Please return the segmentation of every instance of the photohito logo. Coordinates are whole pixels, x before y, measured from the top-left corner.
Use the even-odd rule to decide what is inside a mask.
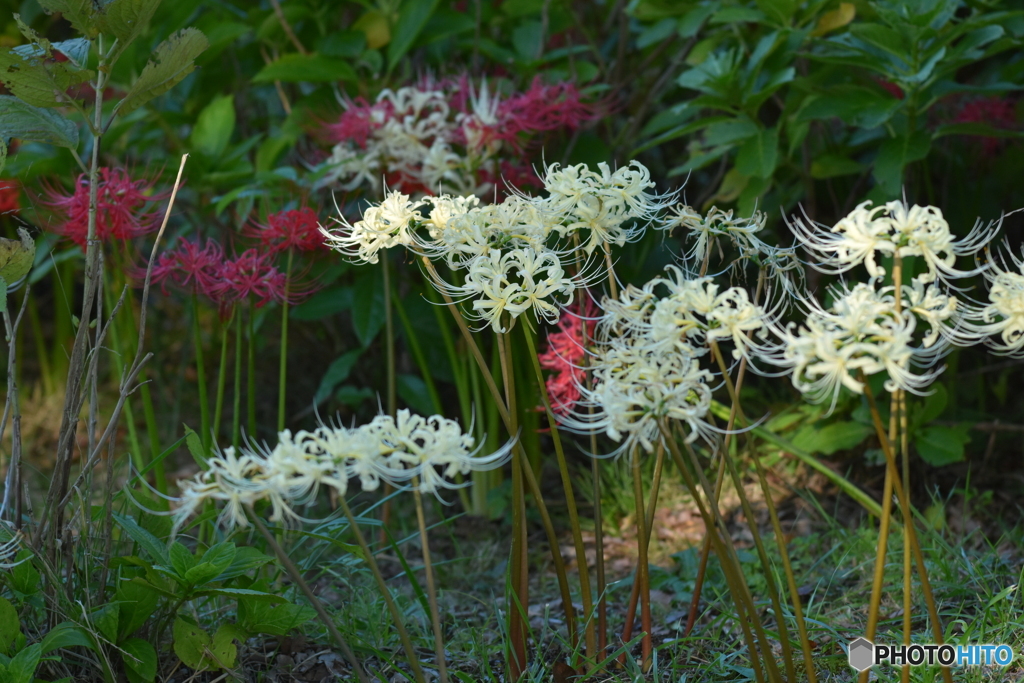
[[[864,638],[858,638],[848,644],[848,657],[850,666],[858,671],[862,671],[879,664],[889,664],[895,666],[909,665],[976,666],[988,665],[1005,666],[1009,665],[1013,659],[1013,649],[1006,644],[958,645],[949,644],[877,645]]]

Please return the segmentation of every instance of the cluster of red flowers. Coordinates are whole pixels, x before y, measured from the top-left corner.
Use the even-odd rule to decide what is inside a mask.
[[[597,311],[596,305],[587,297],[581,311],[580,304],[574,304],[564,311],[558,323],[557,330],[549,334],[547,340],[547,350],[539,356],[541,367],[551,371],[546,380],[546,389],[553,412],[557,415],[565,415],[571,412],[580,399],[580,385],[583,381],[585,372],[583,363],[586,353],[587,342],[592,339]]]
[[[20,208],[20,185],[16,180],[0,180],[0,214],[16,211]]]
[[[124,169],[113,169],[104,167],[99,169],[99,180],[97,188],[96,238],[102,242],[110,239],[127,240],[148,233],[157,227],[160,216],[159,212],[145,210],[148,205],[166,198],[167,194],[154,192],[151,184],[145,180],[132,180]],[[74,191],[70,196],[50,187],[43,202],[63,218],[62,222],[54,228],[54,232],[70,239],[84,249],[87,243],[89,207],[89,178],[85,173],[77,178]]]
[[[1016,109],[1012,101],[1004,97],[988,97],[965,101],[961,106],[954,119],[954,123],[983,123],[999,129],[1014,129],[1018,126]],[[985,136],[982,139],[984,154],[993,155],[1003,146],[1005,139],[997,137]]]

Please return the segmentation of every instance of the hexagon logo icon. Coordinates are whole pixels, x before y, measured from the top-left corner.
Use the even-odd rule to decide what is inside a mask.
[[[872,642],[866,639],[861,637],[849,643],[848,648],[848,656],[850,666],[858,671],[863,671],[874,665],[874,646]]]

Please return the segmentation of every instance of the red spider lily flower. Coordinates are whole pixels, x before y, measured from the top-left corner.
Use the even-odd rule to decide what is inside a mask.
[[[345,110],[336,122],[324,126],[328,141],[335,143],[347,141],[353,142],[361,148],[365,149],[367,140],[374,130],[380,127],[390,111],[390,103],[386,102],[370,105],[363,97],[359,97],[354,100],[345,101]]]
[[[127,240],[154,230],[158,226],[159,213],[145,211],[146,204],[164,199],[167,193],[152,193],[152,186],[145,180],[131,180],[125,169],[113,169],[104,167],[99,170],[97,205],[96,237],[100,240],[114,239]],[[64,221],[54,229],[56,233],[70,239],[85,249],[88,233],[89,195],[89,180],[86,174],[81,174],[76,182],[74,193],[68,196],[55,189],[50,188],[43,202],[64,217]]]
[[[282,252],[294,249],[301,251],[315,251],[323,248],[325,237],[321,231],[317,215],[314,211],[308,208],[283,211],[268,215],[266,225],[257,224],[254,229],[247,231],[248,235],[258,240],[262,246],[273,252]]]
[[[1014,104],[1008,99],[997,97],[975,99],[964,103],[954,119],[954,123],[986,123],[996,128],[1007,129],[1016,128],[1017,118]],[[983,148],[986,155],[991,155],[997,152],[1006,140],[997,137],[983,136]]]
[[[219,285],[222,279],[221,272],[224,262],[224,252],[217,242],[209,239],[202,248],[198,241],[184,240],[173,250],[162,253],[153,268],[151,282],[160,283],[164,292],[168,281],[214,300],[218,297]],[[136,272],[136,278],[141,279]]]
[[[215,298],[221,303],[222,311],[242,299],[253,298],[257,307],[261,307],[270,302],[283,302],[287,300],[290,304],[297,303],[313,291],[312,287],[301,285],[297,286],[294,281],[289,282],[287,275],[273,266],[274,252],[261,253],[256,249],[249,249],[232,260],[224,261],[219,271],[219,282],[214,286]]]
[[[585,371],[583,361],[586,354],[585,336],[588,341],[591,337],[595,323],[593,319],[596,309],[590,299],[586,298],[580,315],[580,304],[574,304],[564,311],[558,322],[558,331],[550,333],[547,340],[547,350],[538,356],[542,368],[552,371],[546,379],[546,389],[553,412],[557,415],[566,415],[573,409],[580,399],[580,385],[584,379]]]
[[[591,106],[581,102],[579,89],[572,82],[564,82],[546,86],[537,76],[533,81],[529,90],[515,95],[501,102],[498,107],[498,116],[501,122],[501,138],[512,142],[517,133],[548,131],[564,128],[575,130],[594,117],[594,112]]]
[[[20,184],[14,180],[0,180],[0,214],[16,211],[21,208],[20,201]]]

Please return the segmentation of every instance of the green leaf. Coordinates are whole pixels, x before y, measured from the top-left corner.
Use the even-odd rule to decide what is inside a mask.
[[[11,661],[7,666],[6,679],[12,683],[32,683],[34,680],[34,675],[41,656],[41,648],[40,644],[36,643],[21,650]]]
[[[194,593],[197,597],[218,596],[239,599],[253,600],[272,603],[281,603],[286,602],[285,598],[275,594],[257,590],[237,588],[211,588]]]
[[[179,577],[184,578],[187,572],[191,569],[196,566],[196,560],[192,553],[180,542],[175,542],[170,545],[169,552],[170,564]]]
[[[212,643],[210,636],[197,625],[179,616],[175,621],[173,627],[173,647],[174,651],[184,664],[195,671],[200,671],[209,668],[209,663],[205,655]]]
[[[788,25],[796,8],[797,3],[793,0],[757,0],[756,4],[765,14],[765,15],[779,24]]]
[[[855,422],[837,422],[819,429],[809,424],[801,429],[793,436],[792,445],[807,452],[827,455],[831,455],[837,451],[850,449],[860,444],[873,430],[867,425]]]
[[[1008,138],[1024,136],[1024,131],[1018,130],[999,128],[980,122],[966,122],[962,123],[954,123],[937,126],[932,138],[937,138],[950,135],[965,135],[998,138]]]
[[[232,95],[224,95],[213,99],[200,113],[190,136],[190,142],[195,151],[212,160],[217,159],[223,155],[228,146],[235,127],[236,119],[234,104],[234,99]]]
[[[192,72],[195,68],[194,59],[208,47],[208,42],[204,34],[195,28],[186,28],[176,33],[158,45],[151,58],[124,98],[117,106],[117,111],[125,116],[154,98],[166,92]]]
[[[67,105],[68,99],[64,92],[72,86],[88,81],[93,75],[92,71],[68,68],[68,63],[60,63],[45,59],[46,55],[38,56],[24,56],[12,50],[5,53],[0,52],[0,76],[4,85],[17,97],[30,105],[41,107],[51,107]]]
[[[323,376],[314,398],[314,404],[319,405],[330,397],[337,386],[345,381],[348,377],[352,368],[363,352],[363,349],[355,349],[344,354],[332,362]]]
[[[375,268],[367,272],[363,272],[354,285],[352,320],[353,329],[358,339],[364,348],[369,346],[384,324],[386,315],[385,302],[382,279],[380,275],[380,268]],[[386,253],[380,257],[387,258]]]
[[[931,143],[931,134],[926,131],[920,130],[911,135],[903,135],[893,138],[888,138],[880,145],[874,166],[874,176],[882,191],[893,198],[897,196],[902,192],[903,174],[904,168],[910,163],[923,159],[928,155]]]
[[[235,666],[237,655],[237,648],[233,641],[237,639],[244,642],[246,634],[233,624],[223,623],[213,637],[209,655],[220,669],[227,669]]]
[[[195,462],[204,470],[208,469],[207,460],[201,438],[198,434],[187,425],[183,425],[185,430],[186,435],[185,439],[187,447]]]
[[[114,513],[113,517],[129,536],[156,561],[166,564],[170,564],[170,558],[165,544],[152,534],[141,527],[133,518]]]
[[[161,597],[160,593],[150,584],[137,577],[135,579],[119,582],[115,595],[119,610],[118,629],[118,640],[129,637],[145,624],[156,610]]]
[[[39,107],[34,107],[12,96],[0,96],[0,134],[3,138],[12,137],[23,140],[39,142],[76,150],[79,140],[77,125],[56,111]]]
[[[395,25],[390,42],[387,47],[388,73],[392,71],[399,61],[410,49],[438,4],[438,0],[405,0],[401,6],[398,20]]]
[[[203,585],[219,575],[221,573],[216,566],[207,562],[201,562],[186,571],[183,578],[186,585],[193,587]]]
[[[59,13],[80,33],[91,39],[98,35],[97,23],[99,12],[97,4],[92,0],[37,0],[41,8],[48,14]]]
[[[907,51],[909,46],[906,40],[902,38],[898,32],[884,25],[871,23],[855,23],[850,25],[849,31],[855,37],[866,43],[889,53],[907,63],[911,61]]]
[[[31,561],[32,555],[31,551],[24,549],[16,555],[16,564],[11,571],[10,587],[23,596],[29,596],[34,595],[40,591],[41,577]]]
[[[238,550],[234,544],[229,542],[222,542],[209,547],[199,560],[204,563],[208,563],[217,568],[217,574],[221,573],[231,565]]]
[[[399,374],[396,382],[398,395],[406,405],[422,415],[428,415],[434,412],[434,405],[426,384],[421,377],[411,374]]]
[[[304,55],[293,53],[285,55],[265,66],[250,80],[254,83],[279,81],[286,82],[322,82],[355,81],[357,76],[347,60],[315,54]]]
[[[97,23],[100,33],[111,34],[117,38],[117,43],[113,51],[107,58],[109,64],[113,64],[124,50],[145,30],[160,3],[160,0],[114,0],[104,6],[103,11],[99,16]]]
[[[231,563],[217,578],[218,581],[223,581],[240,576],[252,570],[273,562],[272,558],[249,546],[244,546],[237,548]]]
[[[126,673],[131,683],[151,683],[155,680],[157,668],[157,656],[154,646],[149,642],[140,638],[131,638],[117,645],[120,649]]]
[[[319,291],[308,300],[292,309],[290,316],[296,320],[311,321],[324,319],[351,308],[354,300],[353,289],[348,286],[339,286]]]
[[[816,179],[824,179],[863,172],[864,166],[850,158],[840,154],[827,153],[816,157],[812,163],[810,172],[812,177]]]
[[[47,654],[59,649],[74,647],[82,647],[92,650],[96,649],[94,643],[84,629],[70,622],[61,622],[48,632],[40,642],[42,653]],[[146,614],[147,619],[150,614]]]
[[[924,426],[938,418],[944,411],[948,403],[948,394],[943,384],[937,383],[932,386],[932,393],[925,397],[923,403],[915,405],[911,411],[911,433],[916,432],[919,428]]]
[[[6,283],[3,289],[4,294],[11,288],[16,288],[27,275],[33,266],[36,252],[35,242],[25,229],[18,227],[19,240],[12,240],[0,236],[0,276]]]
[[[90,616],[90,625],[96,629],[108,642],[112,643],[116,642],[118,632],[119,614],[118,605],[109,603],[94,611]]]
[[[258,633],[282,636],[307,621],[315,617],[315,611],[310,608],[287,603],[279,604],[272,604],[262,601],[250,599],[241,599],[238,605],[238,621],[240,626],[250,633]]]
[[[965,457],[965,446],[970,440],[968,433],[971,425],[959,425],[954,427],[940,426],[933,425],[922,428],[915,434],[914,445],[922,459],[929,464],[937,467],[963,461]]]
[[[16,609],[7,599],[0,597],[0,653],[7,653],[16,636],[20,633],[20,622]]]
[[[772,175],[776,167],[778,152],[778,130],[773,128],[759,131],[757,135],[747,139],[740,147],[737,156],[735,166],[738,172],[744,175],[760,178],[766,178]]]

